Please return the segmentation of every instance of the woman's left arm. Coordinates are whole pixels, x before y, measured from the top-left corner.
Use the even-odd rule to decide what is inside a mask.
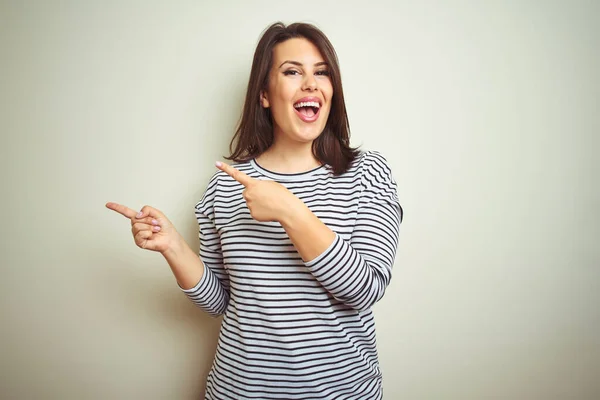
[[[356,221],[350,241],[345,241],[322,222],[306,205],[283,186],[275,182],[255,180],[227,165],[218,166],[245,186],[244,196],[254,219],[261,221],[279,221],[312,274],[336,299],[358,310],[367,310],[382,297],[391,279],[391,272],[398,243],[399,228],[402,218],[402,210],[397,197],[396,184],[391,175],[391,171],[384,158],[376,153],[370,153],[365,162],[361,183],[362,187],[359,202]]]
[[[360,197],[355,225],[349,242],[345,241],[322,222],[303,203],[282,218],[281,223],[312,274],[336,299],[358,310],[366,310],[382,298],[389,283],[398,243],[399,229],[402,218],[402,210],[397,197],[396,186],[386,162],[381,156],[376,155],[369,158],[370,165],[365,165],[362,181],[362,191]]]

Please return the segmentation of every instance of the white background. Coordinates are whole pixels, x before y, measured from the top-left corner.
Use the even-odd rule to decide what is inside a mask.
[[[235,1],[2,1],[0,7],[0,173],[2,179],[0,309],[0,399],[200,399],[213,355],[220,321],[195,308],[179,290],[162,256],[135,248],[126,219],[104,208],[105,201],[120,202],[137,209],[147,203],[165,211],[195,250],[199,242],[193,208],[227,148],[241,110],[254,49],[261,32],[274,20],[315,22],[329,36],[339,54],[354,145],[382,152],[392,166],[405,216],[392,283],[375,309],[386,399],[600,399],[600,281],[598,160],[599,140],[600,8],[597,1],[400,1]]]

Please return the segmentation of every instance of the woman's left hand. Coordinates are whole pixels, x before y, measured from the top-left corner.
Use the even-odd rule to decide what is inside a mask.
[[[216,166],[244,186],[243,196],[250,211],[251,216],[256,220],[260,222],[276,221],[280,222],[285,218],[286,214],[294,211],[302,202],[284,186],[279,183],[274,181],[260,180],[255,179],[225,163],[217,162]]]

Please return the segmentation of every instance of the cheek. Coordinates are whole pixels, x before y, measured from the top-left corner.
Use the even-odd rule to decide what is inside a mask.
[[[333,89],[331,85],[330,85],[327,92],[325,92],[325,95],[328,100],[327,102],[328,112],[331,110],[333,97]]]
[[[273,85],[272,90],[272,94],[280,101],[290,101],[294,96],[298,89],[297,86],[297,80],[289,79],[287,80],[280,80]]]
[[[278,125],[286,124],[286,122],[289,118],[290,109],[289,111],[285,102],[281,101],[277,101],[276,103],[271,105],[271,113],[273,121]]]
[[[326,124],[329,119],[331,115],[331,108],[329,105],[326,110],[324,116],[327,118],[323,118],[322,124]]]
[[[323,91],[326,97],[331,101],[331,100],[333,96],[333,88],[331,82],[329,82],[326,86]]]
[[[290,91],[285,85],[278,85],[272,92],[272,102],[271,107],[274,115],[281,115],[288,112],[291,103],[294,95],[294,90]]]

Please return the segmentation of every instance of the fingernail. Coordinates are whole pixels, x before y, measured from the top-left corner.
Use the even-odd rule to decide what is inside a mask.
[[[141,218],[143,214],[141,211],[136,215],[137,218]]]
[[[158,221],[154,219],[151,221],[153,223],[151,224],[158,225]]]
[[[218,160],[215,164],[216,166],[220,168],[222,165],[223,164],[219,161]]]
[[[153,226],[153,230],[155,231],[159,231],[161,229],[160,226]]]

